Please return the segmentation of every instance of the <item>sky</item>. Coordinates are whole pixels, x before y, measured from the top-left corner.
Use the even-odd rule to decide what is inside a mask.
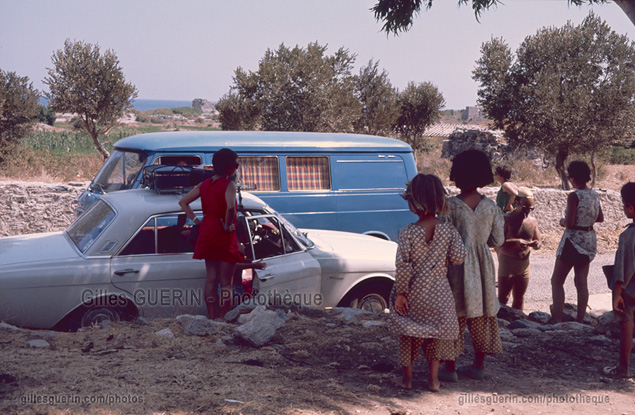
[[[385,34],[370,10],[377,0],[47,0],[0,0],[0,69],[28,77],[36,89],[48,91],[42,81],[47,75],[53,53],[62,48],[66,39],[98,44],[102,51],[113,49],[128,80],[138,88],[138,99],[191,100],[199,97],[215,102],[230,90],[236,68],[254,71],[267,50],[276,50],[280,45],[305,47],[312,42],[328,46],[327,54],[331,55],[341,47],[356,55],[354,74],[372,60],[387,72],[391,83],[402,91],[409,82],[431,82],[442,92],[448,109],[460,109],[476,104],[478,85],[471,77],[482,44],[494,37],[502,37],[514,52],[526,36],[533,35],[542,27],[565,25],[569,19],[577,26],[592,10],[615,31],[635,41],[635,27],[619,7],[613,3],[597,6],[570,6],[566,0],[504,0],[504,4],[482,13],[479,24],[470,6],[458,6],[458,0],[435,0],[431,9],[421,11],[410,30],[397,36]]]

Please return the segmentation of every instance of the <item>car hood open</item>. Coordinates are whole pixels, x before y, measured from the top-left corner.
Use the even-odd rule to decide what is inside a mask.
[[[69,243],[62,232],[54,232],[50,233],[41,233],[0,238],[0,268],[25,263],[33,263],[65,260],[66,259],[77,258],[78,254]]]

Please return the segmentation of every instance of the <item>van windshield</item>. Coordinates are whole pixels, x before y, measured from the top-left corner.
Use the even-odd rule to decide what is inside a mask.
[[[97,192],[106,193],[112,191],[132,189],[148,157],[146,153],[129,151],[114,150],[102,167],[91,184],[91,190]]]

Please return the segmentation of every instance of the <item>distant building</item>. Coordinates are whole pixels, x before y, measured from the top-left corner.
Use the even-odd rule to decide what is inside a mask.
[[[461,119],[465,121],[470,120],[482,120],[484,119],[481,108],[477,107],[467,106],[465,110],[462,110],[461,115]]]

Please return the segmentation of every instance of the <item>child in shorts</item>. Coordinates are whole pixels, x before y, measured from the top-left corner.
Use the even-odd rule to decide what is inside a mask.
[[[620,326],[619,365],[614,367],[604,367],[605,375],[620,377],[630,377],[629,368],[629,363],[633,342],[635,303],[635,182],[629,182],[622,187],[621,192],[624,212],[628,218],[633,219],[626,230],[620,234],[618,248],[616,252],[612,278],[613,286],[612,290],[614,315]]]

